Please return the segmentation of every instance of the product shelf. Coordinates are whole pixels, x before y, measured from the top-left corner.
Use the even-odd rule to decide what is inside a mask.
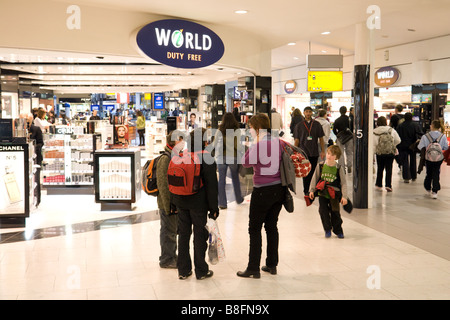
[[[84,192],[93,193],[94,180],[93,177],[94,173],[93,154],[98,146],[100,145],[99,141],[102,137],[98,134],[80,134],[81,130],[66,130],[65,133],[49,134],[44,135],[43,159],[42,182],[43,186],[47,188],[47,192],[51,194],[70,193],[68,190],[73,190],[73,187],[89,187]],[[64,190],[57,189],[66,187],[72,187]],[[80,193],[79,190],[75,193]]]

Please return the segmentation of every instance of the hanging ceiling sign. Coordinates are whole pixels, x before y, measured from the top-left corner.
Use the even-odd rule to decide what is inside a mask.
[[[397,68],[391,67],[382,67],[376,71],[374,76],[375,78],[374,80],[377,85],[381,87],[387,87],[391,86],[397,82],[400,76],[400,72]]]
[[[215,63],[220,60],[224,53],[224,44],[218,35],[208,28],[199,24],[184,20],[168,19],[153,22],[145,26],[139,30],[136,37],[137,45],[147,56],[163,64],[179,68],[184,68],[188,69],[205,67]]]

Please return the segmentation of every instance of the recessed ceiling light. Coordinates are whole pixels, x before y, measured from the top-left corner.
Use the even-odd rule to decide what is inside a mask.
[[[246,10],[236,10],[235,13],[238,14],[245,14],[249,12]]]
[[[327,53],[327,50],[321,50],[322,53]]]
[[[295,60],[296,60],[300,59],[297,57],[292,58]]]
[[[293,46],[297,44],[295,42],[291,42],[287,44],[289,45],[287,46]]]
[[[326,31],[321,33],[323,35],[327,35],[331,33],[330,31]]]

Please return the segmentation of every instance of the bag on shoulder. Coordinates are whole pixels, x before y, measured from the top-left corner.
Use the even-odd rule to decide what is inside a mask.
[[[159,193],[157,185],[157,174],[156,176],[157,165],[162,156],[168,156],[170,159],[170,155],[168,152],[164,152],[164,153],[153,159],[146,162],[142,169],[142,187],[145,193],[152,196],[158,196]]]
[[[311,164],[305,152],[301,149],[284,141],[282,143],[283,149],[289,156],[294,165],[296,177],[302,178],[307,176],[311,170]]]
[[[181,195],[191,195],[197,193],[203,185],[202,179],[200,174],[201,170],[201,161],[197,152],[185,152],[182,154],[176,155],[171,159],[167,173],[168,177],[169,191],[174,194]]]
[[[348,128],[345,128],[347,129],[338,132],[337,137],[337,138],[341,144],[345,144],[352,139],[353,139],[353,135],[352,131]]]
[[[425,160],[433,162],[438,162],[443,160],[444,158],[443,150],[442,149],[440,143],[439,143],[443,136],[443,134],[438,138],[434,140],[432,138],[429,132],[428,134],[427,132],[426,136],[430,143],[427,147],[425,153]]]
[[[380,155],[384,155],[395,154],[396,150],[396,147],[394,143],[394,138],[392,135],[392,129],[391,127],[388,131],[382,133],[382,134],[378,135],[379,137],[378,143],[375,150],[376,154]]]

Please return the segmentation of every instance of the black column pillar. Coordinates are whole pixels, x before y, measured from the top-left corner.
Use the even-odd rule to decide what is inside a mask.
[[[355,208],[368,208],[369,205],[368,192],[373,187],[368,185],[369,169],[369,148],[369,127],[374,125],[369,122],[369,118],[370,89],[370,65],[354,65],[354,100],[355,122],[354,160],[353,164],[354,168],[353,177],[353,204]]]

